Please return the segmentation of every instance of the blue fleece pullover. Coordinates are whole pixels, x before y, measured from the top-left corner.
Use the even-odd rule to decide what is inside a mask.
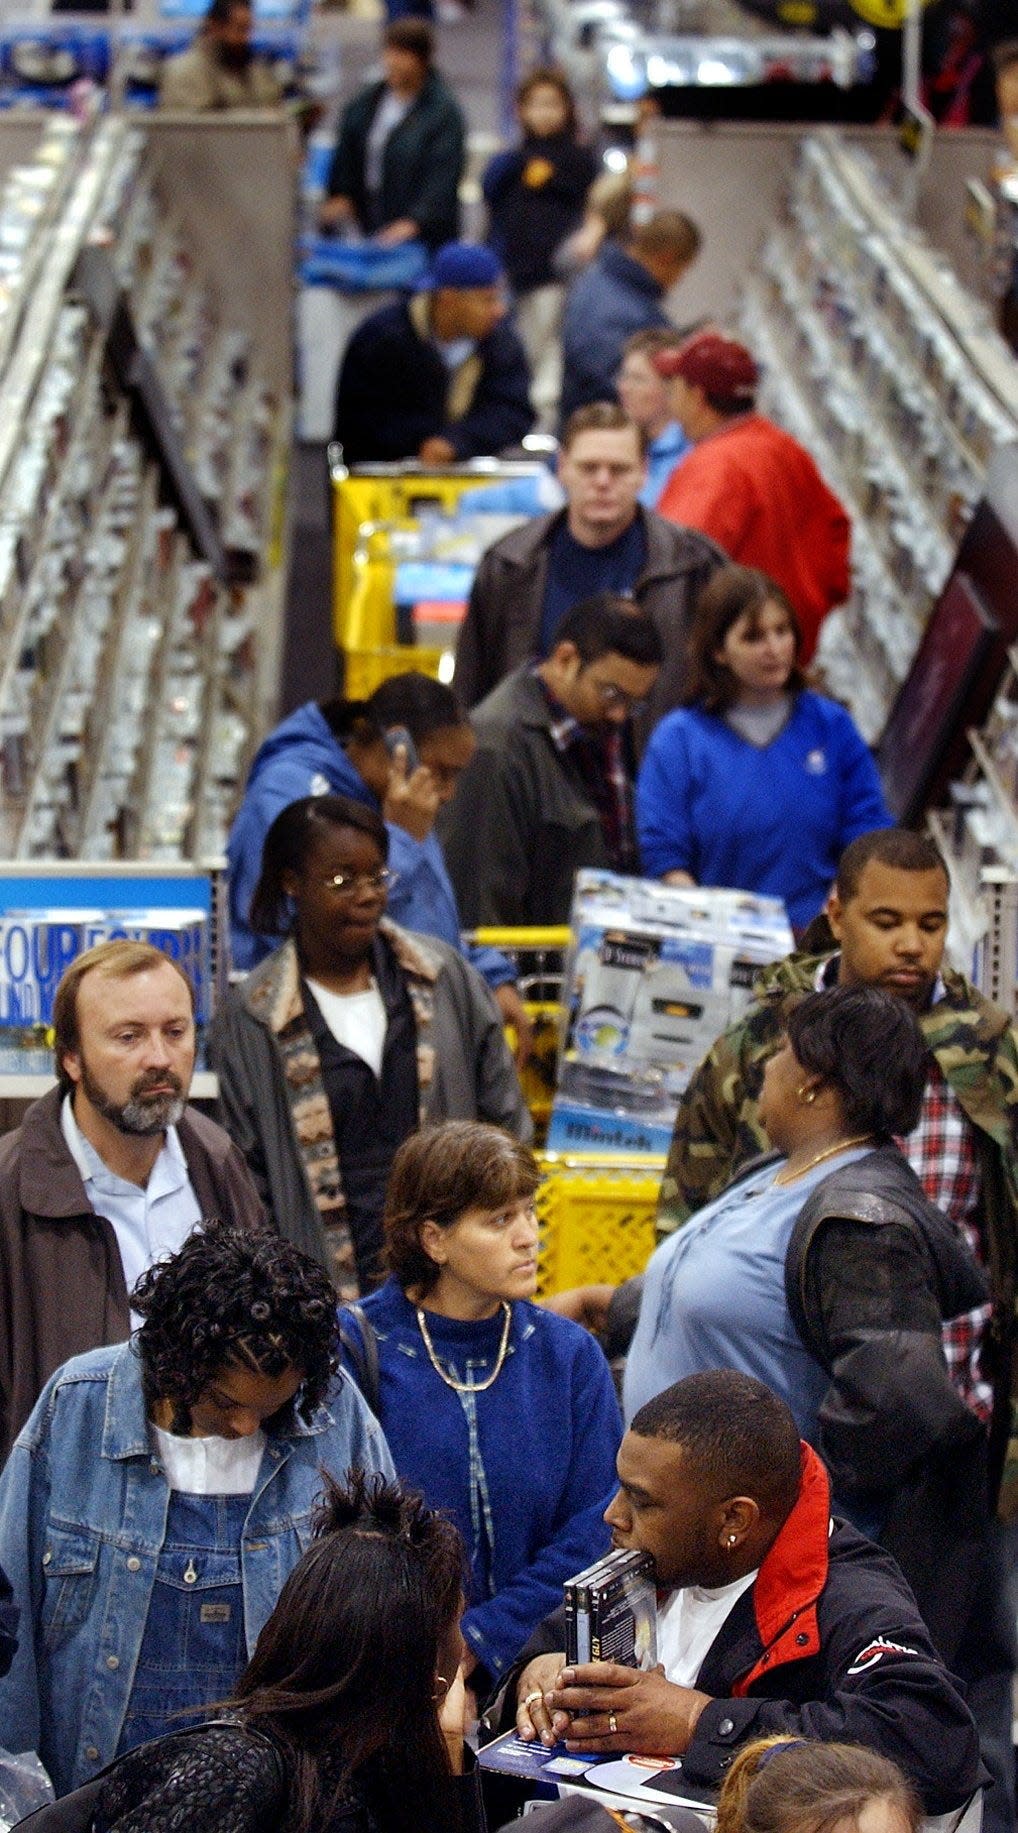
[[[615,384],[625,344],[635,332],[649,327],[666,326],[671,322],[663,308],[664,290],[648,271],[615,240],[606,240],[595,260],[574,280],[567,295],[562,330],[564,371],[560,411],[563,426],[574,410],[590,402],[616,399]]]
[[[276,815],[292,802],[312,794],[340,793],[381,813],[378,800],[353,765],[316,703],[311,701],[295,711],[266,738],[253,760],[243,801],[233,824],[227,844],[231,954],[234,969],[248,971],[277,946],[279,940],[260,937],[248,927],[247,914],[260,871],[265,836]],[[459,914],[438,838],[433,830],[422,843],[397,824],[388,824],[390,867],[398,876],[388,898],[387,913],[399,926],[461,946]],[[513,981],[516,973],[507,958],[494,949],[469,949],[466,957],[492,988]]]
[[[465,1538],[472,1580],[462,1633],[491,1680],[503,1675],[540,1621],[562,1603],[562,1583],[608,1550],[610,1536],[601,1515],[617,1485],[614,1462],[621,1435],[621,1422],[610,1371],[600,1348],[583,1328],[528,1302],[514,1303],[506,1360],[493,1384],[483,1392],[462,1395],[448,1387],[431,1364],[412,1305],[394,1278],[360,1301],[378,1337],[381,1420],[398,1474],[423,1492],[430,1505],[447,1511]],[[505,1321],[500,1311],[479,1323],[425,1313],[436,1356],[457,1381],[479,1384],[493,1373]]]
[[[793,927],[802,930],[822,907],[844,847],[860,834],[893,824],[871,754],[846,710],[832,701],[805,689],[796,696],[787,723],[768,745],[760,747],[742,738],[723,719],[695,707],[669,713],[651,734],[636,785],[636,815],[642,864],[647,876],[660,877],[670,870],[688,871],[699,885],[747,890],[783,898]]]

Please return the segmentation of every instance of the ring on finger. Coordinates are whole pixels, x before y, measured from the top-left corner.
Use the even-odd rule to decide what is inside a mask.
[[[613,1710],[608,1716],[609,1731],[613,1734],[617,1734],[618,1730],[618,1725],[616,1715]]]
[[[534,1703],[543,1699],[543,1693],[539,1688],[528,1693],[523,1702],[523,1705],[528,1708]]]

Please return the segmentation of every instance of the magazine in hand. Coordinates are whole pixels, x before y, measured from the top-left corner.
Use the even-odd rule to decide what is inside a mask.
[[[656,1623],[657,1600],[654,1562],[649,1554],[618,1549],[567,1581],[564,1587],[567,1664],[575,1665],[593,1661],[605,1661],[648,1670],[657,1663]]]

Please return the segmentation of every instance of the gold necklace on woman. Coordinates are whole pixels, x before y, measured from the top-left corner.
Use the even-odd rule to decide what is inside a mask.
[[[778,1185],[786,1186],[804,1175],[822,1161],[848,1150],[855,1146],[870,1143],[873,1134],[867,1134],[840,1141],[818,1153],[792,1174],[777,1173],[773,1181]]]
[[[483,1382],[460,1382],[453,1378],[442,1368],[433,1346],[427,1326],[424,1309],[416,1307],[416,1317],[428,1356],[435,1371],[446,1385],[458,1393],[480,1393],[491,1387],[500,1374],[507,1352],[512,1314],[510,1303],[500,1300],[504,1316],[504,1325],[494,1370]]]

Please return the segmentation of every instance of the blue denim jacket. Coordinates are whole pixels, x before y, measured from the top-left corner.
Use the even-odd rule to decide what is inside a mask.
[[[59,1795],[83,1783],[112,1759],[118,1745],[140,1650],[171,1493],[160,1462],[152,1454],[143,1396],[140,1361],[127,1344],[96,1350],[65,1363],[45,1387],[0,1476],[0,1566],[7,1572],[22,1613],[19,1648],[9,1673],[0,1682],[0,1742],[14,1751],[37,1749]],[[249,1655],[292,1567],[309,1542],[312,1504],[321,1491],[321,1467],[341,1477],[352,1464],[393,1474],[392,1462],[380,1428],[351,1382],[343,1376],[309,1426],[300,1421],[268,1439],[246,1517],[241,1558],[246,1643]]]

